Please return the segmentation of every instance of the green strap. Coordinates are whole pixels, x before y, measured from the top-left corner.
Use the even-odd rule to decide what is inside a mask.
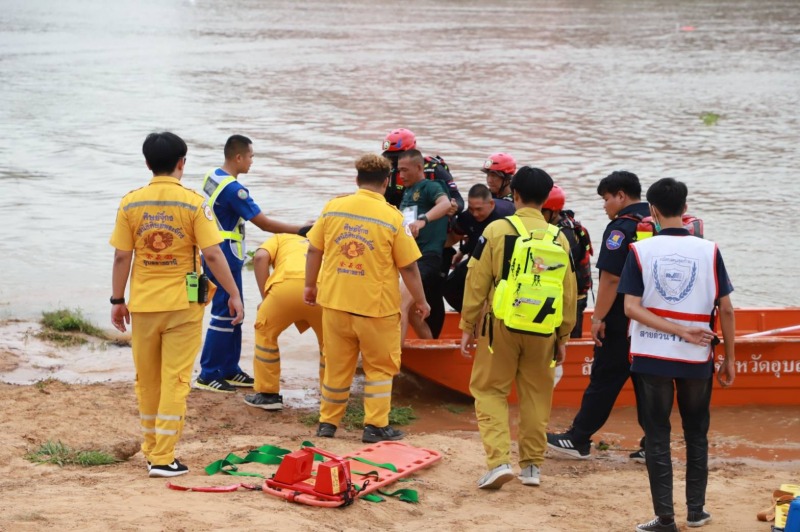
[[[217,473],[223,473],[236,476],[251,476],[264,478],[263,475],[256,473],[250,473],[238,471],[237,465],[248,463],[259,463],[271,465],[280,464],[284,455],[291,451],[278,447],[269,445],[265,445],[256,449],[249,451],[244,459],[231,452],[225,459],[216,461],[206,466],[205,470],[208,475],[213,475]]]
[[[363,463],[369,465],[389,470],[396,473],[398,472],[397,467],[390,463],[377,463],[364,458],[358,457],[352,457],[348,459]]]
[[[400,501],[405,502],[416,504],[419,502],[419,497],[417,491],[412,489],[407,489],[403,488],[405,489],[400,489],[393,492],[389,492],[379,489],[378,492],[388,497],[397,497]]]

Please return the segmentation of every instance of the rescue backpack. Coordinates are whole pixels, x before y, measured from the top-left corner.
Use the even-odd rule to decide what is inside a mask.
[[[583,253],[579,256],[574,256],[577,284],[577,291],[580,296],[586,294],[591,290],[593,283],[591,272],[591,257],[593,254],[593,249],[590,236],[587,229],[578,221],[574,217],[574,212],[570,210],[565,210],[560,213],[562,218],[558,225],[563,229],[568,229],[572,231],[576,238],[579,246]]]
[[[459,192],[457,185],[447,164],[442,157],[438,155],[432,156],[425,156],[423,170],[426,178],[441,181],[447,190],[450,197],[455,200],[458,206],[457,214],[464,210],[464,201]]]
[[[506,217],[518,233],[509,262],[507,276],[504,268],[503,277],[496,286],[492,304],[493,313],[497,318],[502,320],[508,329],[517,332],[550,336],[561,323],[563,318],[563,283],[570,261],[570,255],[558,242],[559,228],[550,224],[546,229],[527,230],[518,216],[513,215]]]
[[[637,223],[636,236],[634,241],[640,241],[658,234],[651,216],[644,217],[634,214],[625,214],[620,218],[635,220]],[[682,219],[683,227],[688,230],[690,235],[704,238],[704,225],[702,219],[690,214],[683,214]]]

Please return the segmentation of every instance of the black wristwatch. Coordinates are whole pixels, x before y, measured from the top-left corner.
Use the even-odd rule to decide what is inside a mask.
[[[427,215],[424,213],[419,215],[418,214],[417,220],[422,220],[426,222],[427,225],[429,222]]]
[[[113,298],[113,295],[110,299],[110,302],[112,305],[123,304],[125,303],[125,299],[124,297],[120,298]]]

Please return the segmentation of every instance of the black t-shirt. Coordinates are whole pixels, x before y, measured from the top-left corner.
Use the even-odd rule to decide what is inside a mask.
[[[470,212],[466,210],[458,215],[456,219],[455,232],[467,236],[467,241],[460,246],[461,252],[465,255],[472,255],[479,238],[482,234],[485,228],[492,222],[515,213],[515,209],[514,204],[505,200],[495,200],[495,207],[488,217],[479,223]]]
[[[629,245],[635,241],[636,231],[638,220],[625,217],[627,215],[645,217],[650,215],[648,203],[640,202],[625,207],[618,213],[617,218],[609,223],[604,232],[597,262],[600,278],[606,272],[617,276],[621,276],[629,251]],[[607,326],[627,329],[627,319],[624,313],[624,295],[618,293],[612,306],[605,318]]]

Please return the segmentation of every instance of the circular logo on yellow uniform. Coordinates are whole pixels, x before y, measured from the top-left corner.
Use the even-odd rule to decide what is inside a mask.
[[[207,204],[203,206],[203,211],[205,216],[208,220],[213,221],[213,214],[211,209],[209,205],[208,206]]]

